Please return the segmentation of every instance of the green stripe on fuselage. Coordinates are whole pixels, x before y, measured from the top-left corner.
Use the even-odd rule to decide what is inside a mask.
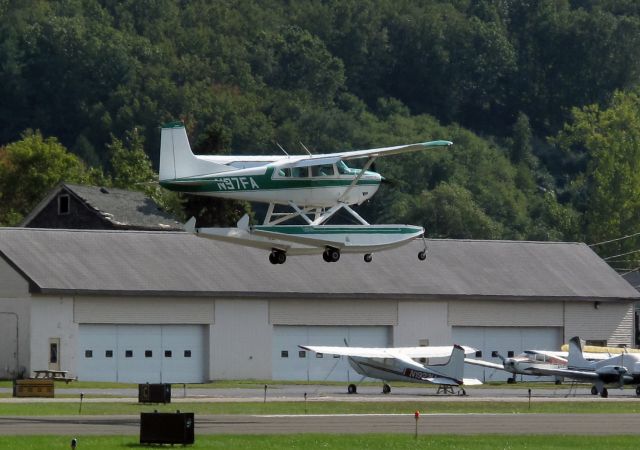
[[[388,226],[361,226],[357,225],[347,226],[325,225],[316,226],[306,225],[275,225],[273,226],[253,226],[254,230],[259,231],[296,235],[313,234],[322,234],[324,235],[337,234],[412,234],[422,232],[422,228],[417,226],[410,225]]]
[[[335,187],[349,187],[354,179],[323,177],[299,178],[272,178],[274,169],[270,166],[263,175],[233,176],[211,176],[204,178],[180,178],[173,180],[164,180],[159,182],[161,186],[173,191],[197,193],[202,192],[230,192],[247,191],[326,188]],[[378,180],[359,179],[357,186],[376,185],[380,184]]]

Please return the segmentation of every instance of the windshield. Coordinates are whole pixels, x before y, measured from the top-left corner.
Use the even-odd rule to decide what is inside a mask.
[[[339,174],[352,174],[357,171],[348,167],[345,162],[341,160],[336,163],[336,166]]]

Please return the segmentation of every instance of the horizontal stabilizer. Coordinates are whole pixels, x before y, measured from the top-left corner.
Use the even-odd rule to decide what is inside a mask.
[[[422,378],[423,381],[425,381],[438,385],[455,386],[459,386],[460,384],[452,379],[441,377],[431,377],[427,378]]]

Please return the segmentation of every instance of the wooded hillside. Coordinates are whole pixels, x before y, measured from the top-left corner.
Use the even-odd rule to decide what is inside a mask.
[[[325,0],[218,0],[59,0],[0,1],[0,224],[16,224],[45,191],[61,180],[133,186],[152,177],[146,154],[157,169],[160,123],[179,118],[186,123],[194,148],[203,153],[278,153],[277,142],[293,153],[302,152],[299,141],[317,153],[443,139],[454,141],[453,148],[380,160],[376,168],[393,182],[360,210],[370,221],[424,224],[430,237],[600,241],[640,232],[640,3],[633,0]],[[640,239],[627,239],[598,249],[604,256],[638,250]],[[224,217],[227,222],[245,208],[241,205],[222,206],[208,205],[209,219]],[[179,199],[160,197],[167,208],[179,208]],[[639,254],[624,257],[632,267]],[[188,208],[202,208],[202,201],[192,201]]]

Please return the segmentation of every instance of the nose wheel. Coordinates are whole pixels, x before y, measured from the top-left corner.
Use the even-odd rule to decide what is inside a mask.
[[[428,249],[427,245],[426,240],[423,233],[422,238],[424,246],[423,250],[418,253],[418,258],[420,261],[424,261],[426,259],[427,255]]]

